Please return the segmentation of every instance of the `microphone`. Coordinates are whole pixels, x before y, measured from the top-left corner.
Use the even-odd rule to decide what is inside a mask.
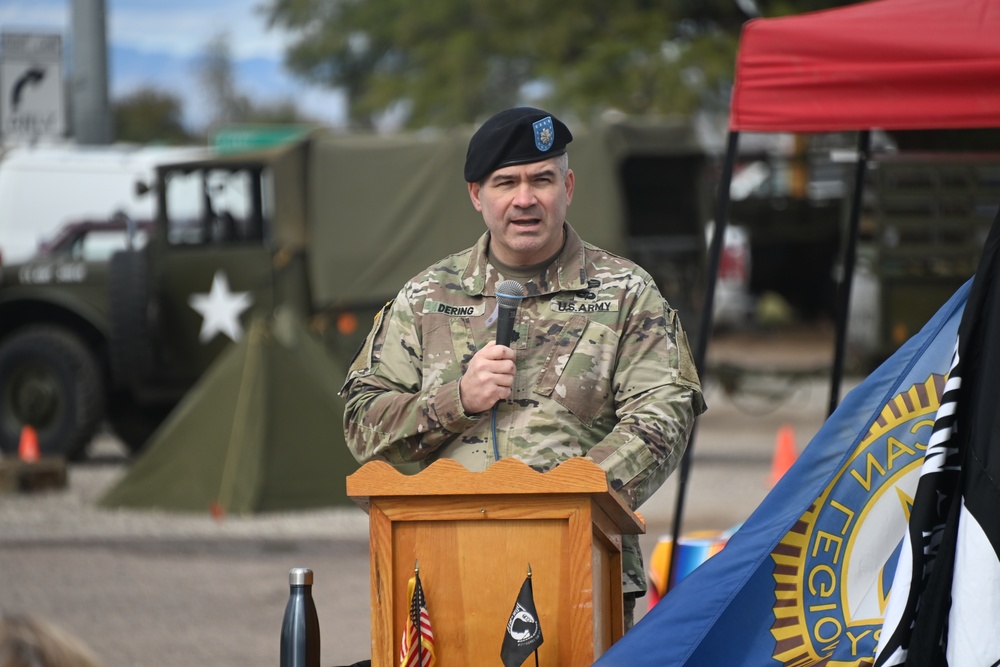
[[[500,345],[509,346],[512,340],[517,309],[524,295],[524,287],[515,280],[506,280],[496,285],[497,311],[497,320],[496,343]],[[494,404],[491,410],[491,433],[493,444],[494,460],[498,461],[500,457],[496,431],[497,411],[498,405]]]
[[[496,343],[500,345],[509,346],[512,340],[513,332],[517,309],[524,295],[524,287],[515,280],[506,280],[496,285],[496,294],[498,306],[498,313],[496,337]]]

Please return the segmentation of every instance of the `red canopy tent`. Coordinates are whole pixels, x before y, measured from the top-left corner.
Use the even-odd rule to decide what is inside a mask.
[[[1000,127],[1000,2],[993,0],[874,0],[840,8],[781,18],[751,20],[744,26],[736,63],[730,116],[728,149],[717,194],[715,230],[710,250],[709,277],[696,356],[697,367],[703,371],[710,336],[715,284],[724,232],[728,219],[729,189],[741,131],[774,132],[859,131],[857,164],[850,221],[837,304],[837,337],[830,396],[830,413],[838,403],[843,364],[848,309],[860,215],[864,168],[870,145],[870,129],[946,129]],[[673,530],[674,544],[678,540],[693,439],[682,462]]]
[[[730,121],[731,131],[828,132],[874,128],[907,129],[995,127],[1000,121],[1000,3],[990,0],[881,0],[785,18],[752,20],[744,26],[737,58]]]

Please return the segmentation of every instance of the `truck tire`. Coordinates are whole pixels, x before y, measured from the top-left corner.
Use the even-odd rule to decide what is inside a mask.
[[[145,254],[139,251],[123,251],[113,254],[109,262],[108,275],[110,334],[109,338],[112,375],[116,385],[132,389],[138,386],[150,376],[154,363],[154,352],[148,317],[150,305],[149,272]]]
[[[39,449],[42,456],[61,456],[72,459],[81,458],[103,419],[105,406],[104,383],[99,364],[92,351],[72,332],[56,326],[40,325],[19,329],[0,344],[0,449],[6,455],[17,455],[23,426],[32,425],[37,433]]]

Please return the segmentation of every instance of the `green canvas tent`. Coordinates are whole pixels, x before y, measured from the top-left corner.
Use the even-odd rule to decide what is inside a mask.
[[[271,318],[255,318],[241,342],[227,348],[155,433],[143,454],[131,465],[127,474],[99,501],[102,506],[190,511],[220,511],[237,514],[298,509],[347,504],[344,479],[359,467],[343,443],[343,402],[337,394],[345,376],[340,364],[333,360],[320,341],[306,329],[302,317],[286,312]]]

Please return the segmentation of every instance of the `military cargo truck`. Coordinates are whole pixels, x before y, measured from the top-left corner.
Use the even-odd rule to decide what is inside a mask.
[[[874,368],[917,332],[944,303],[975,272],[985,240],[1000,203],[1000,155],[988,153],[903,152],[877,155],[869,162],[867,193],[859,252],[859,266],[852,296],[852,318],[848,344],[855,361],[863,369]]]
[[[15,453],[24,424],[35,426],[43,453],[80,456],[105,419],[129,447],[136,450],[226,347],[242,337],[252,318],[291,312],[305,323],[344,370],[367,333],[372,316],[408,279],[438,258],[471,245],[485,228],[469,201],[461,173],[470,132],[385,136],[351,135],[319,129],[294,142],[269,149],[160,165],[147,189],[156,202],[156,218],[142,247],[115,253],[108,262],[59,252],[3,268],[0,300],[0,449]],[[694,330],[705,243],[702,225],[711,217],[713,167],[721,146],[707,146],[686,121],[626,119],[577,132],[569,151],[578,186],[568,217],[584,238],[611,251],[635,256],[661,283],[662,290],[680,306],[689,330]],[[325,434],[327,441],[337,441],[341,434]]]

